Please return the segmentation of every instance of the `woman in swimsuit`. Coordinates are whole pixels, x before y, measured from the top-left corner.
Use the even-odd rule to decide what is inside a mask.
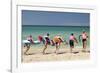
[[[27,37],[27,41],[31,42],[29,43],[25,43],[24,48],[26,45],[27,49],[24,54],[27,54],[28,50],[29,50],[31,45],[35,43],[34,42],[32,36],[33,35],[31,35]]]
[[[72,49],[74,48],[74,40],[77,44],[78,43],[76,38],[75,37],[73,33],[72,33],[69,38],[70,52],[72,53]]]
[[[61,42],[63,42],[62,38],[58,35],[54,37],[53,40],[55,44],[56,48],[55,54],[56,52],[56,55],[60,47]]]
[[[82,37],[83,49],[83,51],[85,51],[87,44],[87,39],[88,37],[86,32],[84,30],[83,33],[79,36],[79,40],[80,42],[80,37]]]
[[[47,46],[51,44],[49,36],[49,34],[48,32],[46,36],[44,36],[45,42],[44,46],[45,46],[43,50],[43,54],[45,54],[45,50],[47,49]]]

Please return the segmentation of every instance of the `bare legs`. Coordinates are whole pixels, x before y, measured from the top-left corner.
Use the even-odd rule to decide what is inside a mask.
[[[47,49],[47,44],[45,44],[45,46],[43,50],[43,54],[45,54],[45,50]]]
[[[56,49],[55,53],[57,54],[59,49],[58,44],[56,44]]]
[[[70,49],[70,53],[72,53],[72,48],[73,50],[74,46],[71,46]]]
[[[60,47],[60,43],[58,42],[56,42],[55,47],[56,45],[56,50],[55,52],[57,55]]]
[[[83,41],[83,52],[86,52],[87,41]]]
[[[55,44],[56,48],[55,54],[56,53],[57,55],[60,45],[60,44]],[[45,50],[47,49],[48,44],[46,44],[43,50],[43,54],[45,54]]]
[[[26,53],[28,52],[30,48],[30,44],[26,44],[27,49],[24,53],[24,54],[28,54]]]

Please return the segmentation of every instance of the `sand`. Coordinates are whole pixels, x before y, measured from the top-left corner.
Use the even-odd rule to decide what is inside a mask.
[[[64,61],[79,60],[86,60],[90,58],[90,51],[89,53],[90,49],[88,48],[85,50],[88,52],[82,52],[82,48],[75,48],[73,49],[73,53],[70,53],[70,48],[64,47],[66,46],[61,46],[57,55],[55,52],[55,50],[56,50],[54,46],[52,47],[53,46],[48,46],[48,48],[46,50],[46,54],[44,54],[42,53],[43,49],[43,47],[31,47],[29,51],[28,50],[27,54],[24,54],[24,53],[26,49],[27,48],[22,48],[22,62],[25,63],[37,62],[46,61]]]

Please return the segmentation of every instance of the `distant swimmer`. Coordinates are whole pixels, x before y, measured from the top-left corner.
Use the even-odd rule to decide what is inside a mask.
[[[72,33],[69,38],[70,52],[72,53],[72,49],[74,48],[74,42],[78,43],[78,42],[73,33]]]

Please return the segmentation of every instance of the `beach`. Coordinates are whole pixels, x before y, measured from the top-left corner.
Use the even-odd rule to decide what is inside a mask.
[[[27,54],[24,54],[24,53],[26,49],[27,48],[22,48],[22,62],[25,63],[39,62],[52,61],[70,61],[81,60],[85,60],[90,59],[90,49],[88,48],[85,50],[88,52],[82,52],[82,48],[75,48],[73,49],[73,53],[70,53],[70,48],[63,45],[63,46],[60,47],[59,50],[58,54],[55,53],[55,49],[56,51],[55,46],[48,46],[48,48],[46,50],[46,54],[44,54],[42,53],[43,49],[44,46],[40,47],[31,47],[29,51],[28,50]]]
[[[47,61],[70,61],[81,60],[85,60],[90,59],[90,26],[90,14],[88,13],[84,13],[62,12],[56,12],[42,11],[38,11],[22,10],[22,37],[21,35],[22,43],[24,39],[25,40],[30,40],[33,45],[32,45],[27,53],[28,54],[24,54],[27,48],[23,46],[23,43],[22,44],[21,42],[22,46],[21,50],[22,48],[21,54],[22,52],[22,58],[21,58],[23,63],[41,62]],[[47,53],[45,54],[42,53],[44,48],[44,42],[43,41],[47,41],[45,43],[45,44],[50,43],[50,41],[54,41],[55,36],[60,36],[59,40],[64,42],[60,46],[58,54],[55,53],[56,47],[54,46],[49,45],[45,51]],[[87,46],[86,51],[88,52],[82,52],[83,41],[88,41],[86,42],[85,42]],[[33,44],[35,43],[33,42],[40,41],[39,35],[40,37],[41,35],[42,41],[42,43],[37,44]],[[71,40],[75,39],[74,40],[76,41],[77,39],[77,43],[75,43],[74,44],[73,41],[71,41],[72,43],[70,43],[69,44],[70,36],[72,36],[72,38]],[[87,32],[86,33],[85,35],[84,33],[85,39],[86,40],[82,40],[83,36],[82,37],[83,31]],[[70,47],[73,47],[72,45],[74,45],[74,47],[72,53],[70,53]],[[29,38],[30,35],[31,41]],[[47,42],[48,39],[49,41],[49,42]],[[74,35],[73,37],[72,34]],[[81,35],[81,39],[80,37]],[[47,35],[48,34],[50,35]]]

